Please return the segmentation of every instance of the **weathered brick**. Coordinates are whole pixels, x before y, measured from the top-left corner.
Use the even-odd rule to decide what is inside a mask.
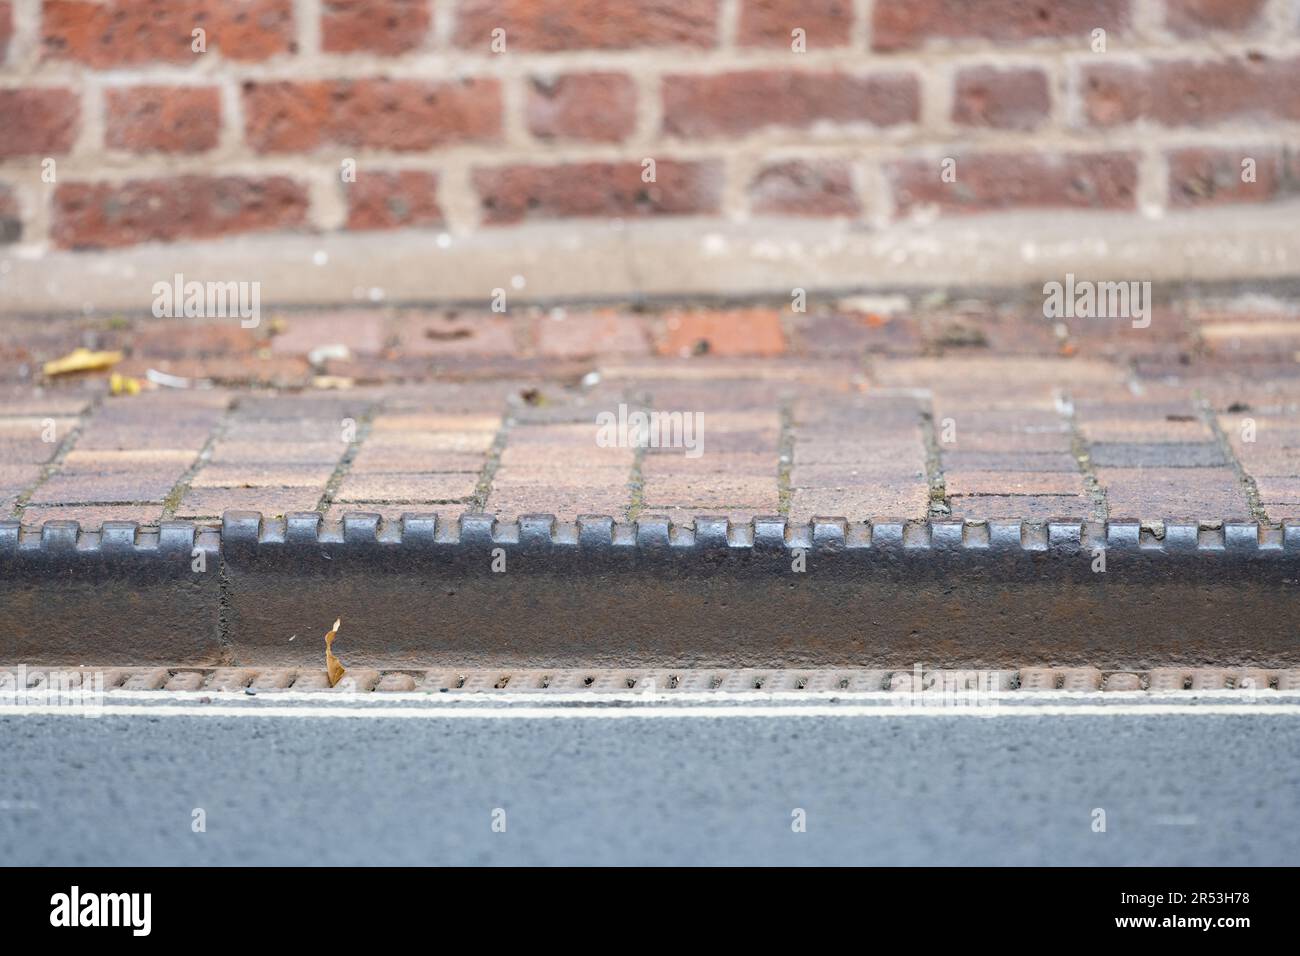
[[[952,119],[958,125],[1008,129],[1031,130],[1046,122],[1051,104],[1047,75],[1041,70],[1036,68],[999,68],[982,66],[961,70],[956,77]]]
[[[793,29],[803,29],[807,52],[850,44],[853,19],[853,7],[850,0],[741,0],[737,42],[742,46],[791,48]]]
[[[1144,64],[1094,65],[1084,69],[1082,87],[1086,120],[1093,125],[1107,127],[1145,120],[1166,126],[1203,126],[1230,120],[1278,121],[1300,119],[1300,98],[1293,94],[1300,81],[1300,58],[1272,59],[1263,56],[1208,61],[1161,61]]]
[[[1111,517],[1156,520],[1179,518],[1210,520],[1246,519],[1250,516],[1249,507],[1236,475],[1230,467],[1213,468],[1098,468],[1096,474],[1107,500]]]
[[[645,354],[648,350],[645,336],[640,320],[634,316],[612,312],[599,312],[540,316],[536,320],[537,348],[542,355],[569,358],[580,358],[598,355],[621,354]]]
[[[1259,25],[1261,21],[1260,15],[1267,4],[1267,0],[1164,0],[1166,26],[1178,35],[1188,37],[1198,37],[1214,31],[1240,31]]]
[[[42,9],[43,56],[48,59],[69,59],[101,68],[156,62],[191,62],[207,54],[194,52],[192,30],[205,29],[207,52],[218,50],[225,59],[257,62],[295,49],[292,0],[248,0],[236,4],[222,0],[175,0],[162,4],[149,0],[45,0]]]
[[[321,46],[326,52],[367,52],[394,56],[418,48],[424,43],[432,21],[431,0],[325,0],[321,14]]]
[[[70,151],[76,139],[80,120],[80,101],[75,91],[59,88],[0,89],[0,130],[4,131],[0,139],[0,157],[61,155]]]
[[[322,146],[348,146],[401,151],[424,150],[448,144],[497,141],[501,133],[501,90],[497,80],[478,79],[444,82],[372,78],[355,80],[245,82],[243,89],[246,142],[262,153],[311,151]]]
[[[404,354],[420,357],[434,357],[464,355],[508,355],[514,352],[513,330],[509,321],[497,316],[448,316],[417,313],[402,314],[393,323],[392,332]]]
[[[846,491],[796,490],[791,498],[789,516],[791,521],[806,522],[815,517],[843,517],[852,521],[873,518],[923,519],[927,514],[929,505],[929,488],[922,483],[911,486],[869,486]]]
[[[214,148],[219,142],[221,119],[219,91],[213,87],[139,86],[109,90],[106,99],[106,142],[109,147],[133,152],[196,153]]]
[[[932,39],[965,40],[979,39],[1005,45],[1047,38],[1074,38],[1082,49],[1092,29],[1101,27],[1110,32],[1121,30],[1129,24],[1129,0],[1095,0],[1089,3],[1039,4],[1030,9],[1015,0],[877,0],[873,8],[872,45],[878,52],[920,48]]]
[[[63,183],[55,191],[52,235],[58,247],[71,249],[116,247],[142,242],[214,237],[249,232],[296,228],[304,224],[308,201],[304,187],[285,177],[211,177],[190,175],[167,179],[135,180],[122,183]]]
[[[920,93],[916,76],[898,73],[857,76],[840,72],[754,70],[708,74],[667,76],[663,83],[664,108],[663,129],[666,134],[692,138],[713,138],[743,135],[770,126],[803,130],[819,122],[892,126],[916,121],[919,115]]]
[[[348,216],[347,228],[351,230],[389,229],[420,226],[437,226],[443,223],[443,214],[438,201],[438,178],[435,172],[407,170],[395,172],[372,172],[364,169],[358,173],[356,182],[347,185]]]
[[[661,355],[684,356],[705,354],[722,356],[735,355],[780,355],[786,350],[778,313],[773,310],[751,309],[753,310],[668,312],[663,319],[663,333],[656,347]]]
[[[1090,450],[1091,461],[1095,467],[1138,468],[1201,468],[1228,464],[1221,447],[1216,442],[1194,443],[1105,443],[1092,443]]]
[[[555,77],[534,77],[528,86],[527,119],[529,132],[542,139],[567,139],[600,142],[619,142],[634,131],[636,120],[636,91],[631,77],[625,73],[600,73],[568,74]]]
[[[856,216],[862,209],[853,184],[852,171],[848,163],[834,160],[810,161],[793,160],[769,164],[760,169],[747,189],[752,212],[763,214],[807,216]]]
[[[952,496],[987,495],[1012,496],[1079,495],[1084,493],[1082,478],[1079,473],[1021,473],[1010,471],[980,471],[964,472],[945,470],[944,480],[947,493]]]
[[[350,475],[345,478],[334,500],[341,502],[394,501],[413,502],[461,501],[470,498],[474,493],[477,482],[477,474],[451,473],[389,473],[384,474]]]
[[[486,224],[516,223],[530,219],[549,219],[573,217],[638,217],[654,215],[683,215],[715,212],[719,209],[722,174],[721,164],[711,161],[687,162],[664,160],[656,162],[655,182],[644,182],[641,162],[606,162],[576,163],[547,166],[519,165],[476,169],[472,176]]]
[[[648,0],[634,4],[609,3],[604,0],[465,0],[457,7],[455,41],[460,48],[489,50],[494,29],[504,29],[508,50],[551,51],[586,49],[628,49],[665,46],[710,47],[717,45],[718,0]]]
[[[1091,500],[1084,495],[970,495],[966,496],[952,496],[950,500],[950,517],[973,520],[1018,519],[1038,521],[1044,521],[1056,518],[1068,518],[1081,519],[1090,517],[1093,511]]]
[[[175,513],[176,518],[218,518],[227,510],[249,510],[261,512],[265,517],[279,516],[292,512],[315,510],[321,496],[320,490],[309,488],[203,488],[189,490],[184,496]]]
[[[1169,169],[1169,203],[1175,207],[1190,207],[1227,203],[1268,201],[1299,190],[1300,184],[1293,173],[1285,169],[1285,156],[1276,148],[1231,150],[1203,148],[1186,148],[1167,153]],[[1249,159],[1254,162],[1243,168],[1243,162]],[[1249,167],[1251,181],[1246,181]],[[1300,163],[1295,171],[1300,172]]]
[[[0,182],[0,244],[16,242],[22,238],[23,224],[16,193],[8,186]]]
[[[1130,154],[1106,152],[1057,155],[979,154],[956,157],[955,182],[944,182],[939,160],[905,160],[887,164],[887,172],[893,185],[896,205],[902,215],[920,206],[935,205],[948,212],[976,212],[1001,209],[1036,208],[1133,209],[1137,178],[1136,156]]]
[[[144,525],[156,525],[162,518],[163,507],[160,503],[147,505],[79,505],[27,507],[23,512],[22,523],[31,527],[37,527],[48,521],[74,520],[80,522],[83,530],[99,529],[105,521],[132,521]]]

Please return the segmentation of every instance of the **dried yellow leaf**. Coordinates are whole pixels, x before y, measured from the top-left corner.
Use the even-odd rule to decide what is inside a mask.
[[[124,354],[120,351],[92,351],[80,346],[64,357],[45,363],[43,367],[44,374],[51,377],[71,373],[108,368],[122,360]]]
[[[346,672],[338,659],[332,652],[332,644],[340,627],[341,621],[336,619],[332,629],[325,635],[327,679],[330,687],[336,686]]]

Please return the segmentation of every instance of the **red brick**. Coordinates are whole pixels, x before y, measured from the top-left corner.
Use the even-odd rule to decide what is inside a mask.
[[[347,228],[351,230],[368,230],[423,226],[440,226],[443,222],[443,214],[437,200],[438,177],[436,173],[423,171],[372,172],[364,171],[358,172],[357,181],[347,185],[348,211]]]
[[[983,40],[1005,45],[1047,38],[1071,38],[1084,48],[1091,30],[1100,27],[1112,32],[1127,26],[1129,21],[1129,0],[1094,0],[1088,3],[1038,3],[1029,8],[1017,0],[876,0],[872,22],[872,47],[880,52],[920,48],[933,38],[953,40]]]
[[[424,42],[432,21],[431,0],[325,0],[321,16],[321,45],[326,52],[369,52],[387,55],[395,55],[419,48]]]
[[[189,175],[165,179],[135,180],[122,183],[68,183],[59,185],[54,196],[53,239],[58,247],[70,249],[116,247],[142,242],[198,238],[299,227],[304,223],[308,202],[304,187],[285,177],[210,177]]]
[[[862,209],[853,185],[851,168],[846,162],[826,160],[822,161],[792,161],[770,164],[762,168],[747,189],[752,212],[763,214],[815,216],[856,216]]]
[[[487,79],[438,82],[407,80],[363,79],[330,81],[245,83],[243,93],[246,139],[253,148],[262,153],[310,151],[324,145],[347,146],[404,151],[423,150],[452,143],[497,141],[501,132],[501,93],[498,81]]]
[[[656,215],[681,215],[716,212],[719,208],[722,174],[719,162],[681,162],[665,160],[656,163],[656,182],[642,182],[643,166],[639,163],[579,163],[550,166],[519,165],[475,169],[473,177],[486,224],[515,223],[530,219],[550,219],[572,217],[638,217]]]
[[[797,28],[804,29],[806,46],[809,52],[848,44],[851,40],[853,17],[853,6],[850,0],[741,0],[737,42],[742,46],[779,47],[791,48],[792,31]]]
[[[566,139],[608,142],[617,142],[626,138],[636,127],[636,91],[630,76],[619,73],[566,74],[555,78],[534,78],[529,86],[527,109],[528,128],[533,135],[543,139]]]
[[[171,0],[163,4],[153,0],[45,0],[43,7],[43,56],[48,59],[70,59],[100,68],[156,62],[189,62],[206,55],[192,51],[193,29],[205,28],[207,53],[219,50],[224,58],[242,61],[259,61],[295,50],[292,0]]]
[[[752,309],[751,310],[671,312],[664,315],[664,333],[657,346],[660,355],[681,356],[703,353],[716,356],[741,355],[775,356],[785,352],[785,342],[778,313],[774,310]]]
[[[1273,60],[1261,58],[1236,58],[1207,62],[1176,61],[1134,65],[1100,65],[1087,68],[1083,75],[1083,94],[1086,120],[1096,126],[1109,127],[1145,119],[1166,126],[1201,126],[1229,120],[1300,120],[1300,97],[1294,94],[1300,83],[1300,58]]]
[[[620,354],[646,354],[647,347],[640,321],[634,316],[608,312],[585,314],[568,314],[560,318],[549,315],[537,317],[536,323],[538,350],[542,355],[566,358],[581,358],[597,355]]]
[[[1261,13],[1268,0],[1165,0],[1165,21],[1169,29],[1181,36],[1196,37],[1214,31],[1238,31],[1247,29],[1259,23]]]
[[[1236,150],[1189,148],[1168,152],[1169,174],[1169,200],[1172,207],[1188,207],[1240,202],[1259,202],[1273,199],[1283,192],[1293,192],[1296,188],[1296,176],[1285,173],[1282,154],[1276,149],[1244,149]],[[1255,160],[1255,182],[1243,182],[1242,161],[1248,157]]]
[[[204,489],[192,489],[186,493],[174,516],[180,519],[193,518],[220,517],[226,510],[248,510],[257,511],[268,517],[284,515],[291,512],[310,511],[315,509],[321,497],[320,490],[309,488],[208,488]]]
[[[627,49],[664,46],[713,47],[717,42],[718,0],[644,0],[638,3],[611,3],[606,0],[464,0],[458,5],[455,44],[463,48],[489,50],[493,29],[502,28],[506,33],[507,50],[553,51],[583,49]]]
[[[940,162],[936,159],[898,161],[886,167],[894,188],[895,202],[901,215],[923,205],[935,204],[947,212],[973,212],[1018,208],[1082,208],[1133,209],[1137,175],[1135,156],[1120,153],[1066,154],[1062,155],[982,154],[956,157],[956,182],[942,182]]]
[[[338,502],[398,501],[415,503],[420,502],[455,501],[469,499],[474,493],[478,478],[477,474],[463,473],[394,472],[383,474],[350,475],[345,478],[335,498]]]
[[[0,130],[4,131],[0,139],[0,158],[25,155],[44,156],[64,154],[70,151],[76,139],[80,117],[80,104],[77,94],[71,90],[52,88],[0,90]]]
[[[107,94],[106,139],[108,147],[136,152],[195,153],[214,148],[218,143],[221,123],[219,90],[209,87],[140,86],[122,89],[110,89]]]
[[[7,58],[8,46],[13,33],[12,10],[12,4],[8,2],[0,2],[0,64],[4,64]]]
[[[1017,69],[1001,69],[990,67],[975,67],[960,71],[957,76],[952,116],[953,121],[959,125],[1009,129],[1032,130],[1047,120],[1050,107],[1050,96],[1047,77],[1043,71],[1035,68]]]
[[[29,507],[24,510],[21,523],[30,527],[37,527],[48,521],[74,520],[80,522],[83,531],[100,528],[105,521],[132,521],[142,525],[156,525],[162,517],[163,508],[161,504],[149,505],[80,505]]]
[[[1056,518],[1089,518],[1093,510],[1091,501],[1087,496],[1057,495],[971,495],[967,496],[955,496],[950,499],[951,517],[975,520],[1018,519],[1041,521]]]
[[[890,126],[916,121],[919,115],[920,93],[916,77],[904,74],[888,74],[862,77],[836,72],[771,71],[756,70],[699,75],[677,75],[664,78],[664,132],[677,136],[707,138],[742,135],[771,125],[802,130],[822,121]]]
[[[22,238],[23,225],[16,195],[11,188],[4,184],[0,184],[0,244],[15,242]]]

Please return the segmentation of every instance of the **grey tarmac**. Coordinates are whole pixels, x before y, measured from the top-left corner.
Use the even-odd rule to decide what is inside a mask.
[[[1225,691],[1174,699],[1159,695],[1042,694],[985,708],[902,708],[883,695],[737,695],[725,701],[615,698],[449,700],[448,696],[396,695],[389,699],[151,693],[132,699],[110,694],[99,717],[43,712],[41,707],[0,709],[0,857],[10,864],[121,865],[380,864],[1056,864],[1173,865],[1288,864],[1300,857],[1300,835],[1292,825],[1300,798],[1300,705],[1294,695],[1269,695],[1266,701]],[[195,810],[201,810],[206,829],[194,832]]]

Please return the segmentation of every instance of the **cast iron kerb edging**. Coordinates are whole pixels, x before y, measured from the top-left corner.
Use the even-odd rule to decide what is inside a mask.
[[[596,516],[563,523],[543,514],[507,523],[472,513],[447,522],[430,513],[387,522],[374,514],[350,514],[333,523],[313,512],[266,520],[254,512],[227,512],[220,532],[170,521],[157,532],[109,521],[98,534],[53,521],[37,532],[0,522],[0,605],[8,622],[0,633],[0,658],[14,662],[311,665],[322,656],[318,638],[337,616],[346,622],[337,648],[355,666],[625,666],[1016,666],[1031,663],[1119,668],[1193,662],[1226,666],[1280,666],[1300,660],[1291,592],[1300,576],[1300,524],[1264,529],[1253,523],[1168,522],[1160,535],[1136,521],[987,522],[818,519],[797,525],[775,516],[742,523],[702,516],[691,527],[648,515],[630,524]],[[207,560],[203,572],[191,568],[200,552]]]

